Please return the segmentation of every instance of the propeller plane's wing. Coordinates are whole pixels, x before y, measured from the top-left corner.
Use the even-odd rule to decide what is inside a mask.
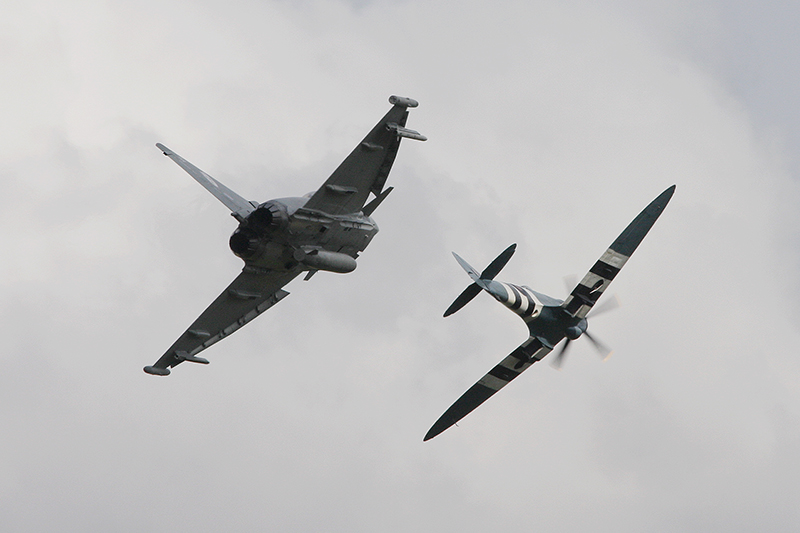
[[[392,96],[390,102],[393,106],[314,194],[302,208],[334,215],[354,213],[362,209],[371,192],[377,197],[381,195],[387,178],[396,156],[402,137],[425,141],[426,137],[416,131],[405,128],[409,107],[416,107],[419,103],[409,98]]]
[[[545,357],[553,349],[544,345],[534,337],[529,337],[526,341],[493,368],[468,390],[438,419],[426,434],[423,440],[428,441],[458,422],[535,363]]]
[[[675,188],[674,184],[658,196],[633,220],[589,271],[564,302],[559,301],[531,291],[527,294],[526,288],[497,282],[491,280],[506,263],[513,253],[514,245],[505,250],[479,277],[472,267],[456,254],[456,259],[467,272],[473,282],[445,312],[445,317],[456,311],[468,302],[482,289],[488,292],[522,317],[528,325],[530,336],[526,341],[490,371],[458,399],[436,422],[424,437],[425,442],[436,436],[459,421],[532,365],[550,353],[554,347],[566,337],[567,341],[555,358],[560,362],[570,341],[584,335],[601,351],[608,353],[607,349],[588,333],[586,315],[644,238],[660,215],[673,195]],[[540,311],[535,318],[532,312],[538,307],[525,304],[532,296],[539,301]]]
[[[145,372],[155,375],[170,375],[169,369],[185,361],[207,364],[207,360],[196,356],[197,354],[240,328],[289,294],[281,288],[301,273],[300,269],[284,272],[273,271],[261,273],[246,267],[242,273],[234,280],[175,342],[155,364],[144,368]]]
[[[662,212],[671,198],[675,190],[675,185],[668,188],[647,206],[626,228],[612,244],[573,290],[561,306],[573,317],[584,318],[642,241]]]

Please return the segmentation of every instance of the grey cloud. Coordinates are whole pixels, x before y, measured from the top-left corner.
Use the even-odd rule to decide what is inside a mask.
[[[790,140],[794,92],[784,90],[797,46],[783,36],[792,8],[773,3],[748,24],[749,3],[718,10],[689,5],[638,7],[616,1],[594,6],[466,3],[456,12],[445,3],[342,3],[124,4],[86,2],[74,8],[43,2],[0,7],[4,48],[0,172],[7,192],[0,201],[0,313],[4,326],[0,381],[0,525],[9,530],[120,531],[305,530],[594,531],[784,529],[798,520],[794,502],[800,410],[793,272],[798,256],[793,227],[797,194],[787,144],[774,143],[776,130]],[[145,376],[140,367],[153,361],[240,270],[226,246],[235,222],[219,204],[152,146],[162,141],[242,195],[255,200],[305,193],[317,187],[382,114],[395,92],[420,100],[408,122],[430,141],[403,144],[389,180],[397,189],[374,215],[382,230],[350,275],[326,274],[289,284],[290,296],[264,316],[208,351],[209,367],[182,367],[166,380]],[[621,310],[592,322],[592,331],[616,349],[610,361],[600,364],[587,342],[577,344],[561,373],[539,364],[449,431],[423,445],[425,431],[454,399],[525,338],[524,327],[504,309],[483,296],[446,321],[441,313],[468,282],[449,251],[481,264],[515,241],[519,250],[499,277],[562,297],[564,274],[582,274],[642,207],[672,182],[679,185],[672,203],[611,288],[623,301]]]

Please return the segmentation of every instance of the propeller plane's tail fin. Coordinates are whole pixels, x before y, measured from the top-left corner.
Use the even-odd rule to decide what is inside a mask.
[[[512,244],[497,257],[480,274],[470,265],[463,259],[455,253],[453,254],[459,264],[467,273],[473,281],[456,299],[444,313],[444,317],[450,316],[470,302],[482,289],[488,291],[488,285],[486,282],[492,280],[506,264],[514,253],[516,248],[516,244]]]

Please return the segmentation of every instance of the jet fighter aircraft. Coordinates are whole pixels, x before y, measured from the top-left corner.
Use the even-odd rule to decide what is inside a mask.
[[[556,356],[556,366],[560,365],[570,342],[584,335],[600,350],[604,350],[601,344],[588,333],[587,315],[654,224],[674,193],[674,184],[657,197],[633,220],[572,291],[564,302],[534,291],[528,287],[494,281],[495,277],[510,259],[516,248],[515,244],[507,248],[480,274],[457,254],[452,254],[473,281],[444,313],[445,318],[459,310],[483,290],[517,314],[526,322],[530,333],[529,338],[467,391],[439,418],[424,437],[424,441],[430,440],[459,421],[532,365],[546,356],[566,337],[566,342]]]
[[[356,268],[356,259],[379,230],[371,215],[393,189],[384,187],[402,138],[426,141],[426,136],[405,127],[409,109],[419,104],[411,98],[392,96],[388,100],[393,106],[317,191],[300,198],[280,198],[263,203],[249,202],[160,143],[156,146],[231,210],[239,225],[230,238],[229,244],[233,253],[245,261],[243,271],[179,338],[154,365],[144,367],[145,373],[161,376],[170,375],[170,369],[185,361],[209,364],[197,354],[240,328],[289,294],[283,287],[304,271],[306,281],[319,270],[348,274]]]

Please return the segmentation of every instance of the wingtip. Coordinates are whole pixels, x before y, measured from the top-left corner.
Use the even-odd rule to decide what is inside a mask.
[[[447,413],[446,413],[436,421],[423,438],[423,442],[430,440],[435,437],[439,435],[448,429],[456,424],[456,420],[451,416]]]
[[[662,206],[663,209],[671,199],[676,189],[676,185],[673,185],[664,190],[654,202]]]
[[[170,368],[161,368],[153,366],[145,366],[143,369],[145,373],[152,375],[161,376],[166,376],[170,375]]]
[[[161,150],[164,155],[168,156],[172,154],[173,153],[171,150],[161,143],[156,143],[156,147],[160,150]]]
[[[389,97],[389,103],[397,106],[415,108],[420,104],[417,101],[411,98],[393,95]]]
[[[439,435],[451,427],[456,423],[452,421],[449,425],[441,423],[440,421],[436,421],[438,422],[432,426],[423,438],[423,442],[428,441]]]

